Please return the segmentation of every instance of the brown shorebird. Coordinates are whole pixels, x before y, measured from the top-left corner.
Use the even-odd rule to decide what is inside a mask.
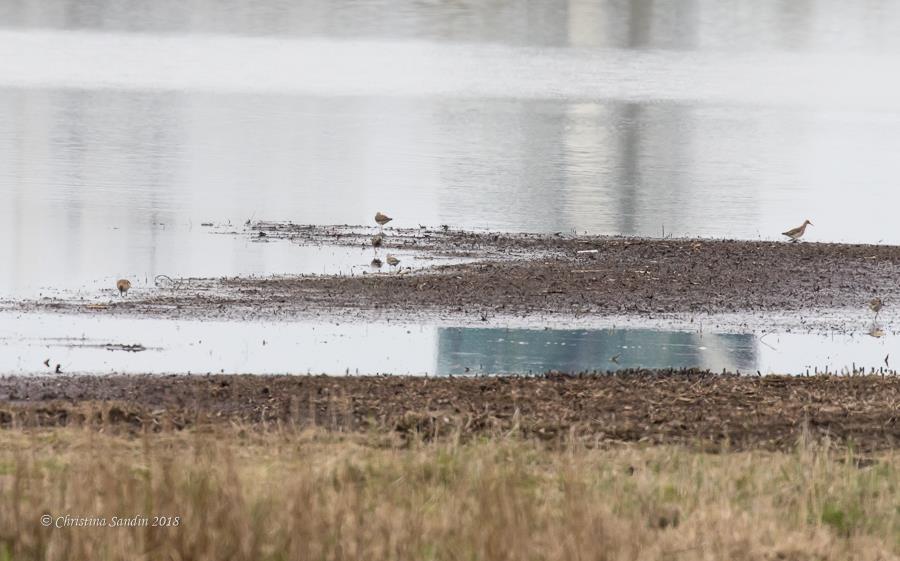
[[[378,258],[376,257],[370,262],[371,267],[380,269],[382,265],[382,261]]]
[[[383,243],[384,237],[382,234],[377,234],[371,239],[371,243],[374,248],[376,248],[381,247]]]
[[[375,218],[376,223],[381,227],[394,219],[386,215],[379,211],[376,213]]]
[[[399,259],[392,255],[388,255],[386,258],[386,263],[387,261],[388,265],[393,267],[399,265],[400,261]]]
[[[876,321],[880,312],[883,308],[884,304],[881,298],[876,297],[869,301],[868,305],[871,310],[875,313],[875,319]]]
[[[131,288],[131,282],[126,279],[119,279],[116,284],[116,286],[119,291],[121,296],[127,295],[127,291]]]
[[[804,235],[807,225],[813,225],[807,218],[801,226],[794,228],[782,233],[782,235],[786,236],[791,239],[792,242],[796,242]]]

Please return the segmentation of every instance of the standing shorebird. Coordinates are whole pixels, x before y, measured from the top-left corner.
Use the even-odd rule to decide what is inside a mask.
[[[120,296],[125,296],[131,287],[131,282],[126,279],[119,279],[116,284],[116,286],[120,293]]]
[[[876,297],[869,301],[868,305],[871,310],[875,313],[875,321],[877,321],[878,316],[880,312],[883,308],[884,304],[881,298]]]
[[[384,225],[393,220],[394,219],[382,213],[382,212],[378,211],[375,216],[375,220],[378,225],[383,228]]]
[[[382,262],[379,258],[375,257],[370,263],[371,267],[378,269],[382,268]]]
[[[804,235],[807,225],[813,225],[807,218],[801,226],[794,228],[782,233],[782,235],[786,236],[791,239],[792,242],[796,242]]]
[[[382,246],[384,238],[383,234],[378,234],[374,236],[373,236],[371,240],[371,243],[374,248],[377,248]]]
[[[395,267],[400,264],[400,260],[399,259],[392,255],[389,255],[386,257],[386,261],[390,267]]]

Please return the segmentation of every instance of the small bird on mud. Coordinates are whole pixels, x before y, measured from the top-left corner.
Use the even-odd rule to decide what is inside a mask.
[[[378,225],[382,227],[389,222],[394,219],[382,213],[380,211],[375,214],[375,221]]]
[[[376,248],[381,247],[383,243],[384,237],[382,234],[378,234],[373,237],[372,236],[371,243],[374,248]]]
[[[387,255],[386,260],[389,266],[395,267],[395,266],[399,265],[400,261],[399,259],[392,255]]]
[[[782,233],[782,235],[786,236],[791,239],[792,242],[796,242],[804,235],[807,225],[813,225],[807,218],[801,226],[794,228]]]
[[[131,282],[126,279],[119,279],[116,284],[116,286],[119,291],[121,296],[127,295],[128,290],[131,288]]]
[[[869,301],[868,305],[871,310],[875,313],[875,319],[876,321],[880,312],[883,308],[884,304],[881,298],[876,297]]]
[[[371,267],[380,269],[382,266],[382,262],[379,258],[375,257],[370,263]]]

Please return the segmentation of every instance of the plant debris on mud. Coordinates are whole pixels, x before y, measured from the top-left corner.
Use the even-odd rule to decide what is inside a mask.
[[[383,251],[410,250],[476,260],[468,263],[438,266],[423,270],[355,275],[309,275],[178,280],[177,286],[163,286],[140,297],[101,304],[61,299],[6,303],[5,307],[24,310],[135,314],[171,317],[251,319],[299,319],[326,315],[370,320],[408,318],[419,319],[424,315],[488,319],[492,317],[557,318],[608,315],[643,317],[664,314],[766,313],[803,311],[814,317],[817,311],[843,309],[864,312],[870,298],[878,296],[888,303],[885,316],[900,293],[900,247],[865,245],[695,239],[641,239],[567,235],[552,235],[386,229]],[[259,223],[251,226],[250,238],[285,239],[295,243],[367,246],[374,231],[360,227],[307,226],[279,223]]]
[[[277,424],[343,431],[386,432],[402,438],[457,435],[462,438],[508,434],[550,441],[574,439],[596,446],[624,442],[689,445],[715,449],[791,449],[801,438],[826,439],[862,450],[890,448],[900,439],[900,378],[876,376],[754,377],[714,374],[693,370],[635,370],[611,375],[516,377],[459,377],[445,378],[216,375],[212,376],[61,376],[0,378],[0,424],[6,426],[115,424],[131,430],[159,430],[217,423]]]

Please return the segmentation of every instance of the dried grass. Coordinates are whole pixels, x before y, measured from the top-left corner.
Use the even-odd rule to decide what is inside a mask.
[[[377,435],[344,437],[315,431],[259,431],[237,427],[126,437],[73,428],[0,431],[0,559],[183,560],[380,559],[467,560],[801,560],[890,559],[900,552],[900,517],[897,505],[900,459],[891,453],[861,460],[848,451],[801,443],[793,453],[750,452],[709,454],[673,447],[586,449],[574,444],[559,450],[519,439],[492,438],[461,443],[452,439],[397,448]],[[42,527],[40,517],[45,514],[91,517],[179,516],[176,527]]]

